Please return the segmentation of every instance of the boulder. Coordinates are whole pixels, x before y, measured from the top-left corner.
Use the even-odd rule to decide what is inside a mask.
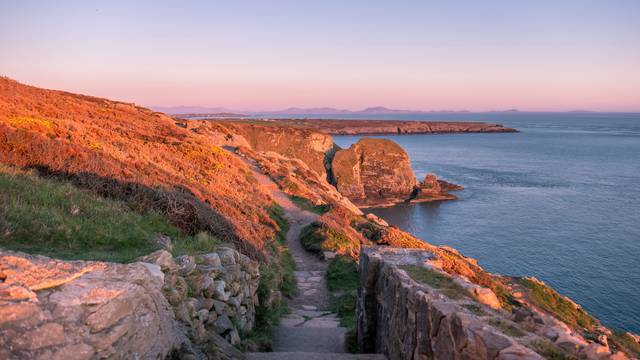
[[[177,325],[170,305],[162,294],[163,278],[157,276],[158,266],[146,263],[119,264],[85,261],[64,261],[14,252],[0,251],[0,270],[6,277],[2,284],[3,296],[0,302],[0,335],[7,359],[34,358],[44,358],[87,359],[96,357],[153,359],[166,357],[173,349],[177,349],[186,340]],[[33,293],[36,297],[24,298],[23,292]]]
[[[388,204],[406,200],[410,198],[416,185],[416,180],[407,154],[399,145],[388,139],[377,139],[364,137],[349,148],[338,150],[335,154],[331,163],[331,167],[334,183],[340,193],[348,198],[358,206],[367,206]]]

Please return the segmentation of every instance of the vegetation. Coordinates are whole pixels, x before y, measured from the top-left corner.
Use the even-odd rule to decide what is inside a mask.
[[[327,212],[331,209],[331,206],[327,204],[319,205],[315,205],[308,199],[300,196],[290,195],[290,199],[301,209],[313,212],[317,214],[321,215]]]
[[[488,314],[482,309],[483,308],[479,305],[474,303],[468,303],[470,304],[466,304],[460,305],[464,308],[468,310],[472,313],[478,316],[484,316]]]
[[[522,337],[526,335],[523,331],[513,324],[509,322],[502,319],[496,318],[489,320],[489,325],[490,324],[500,331],[506,335],[514,337]]]
[[[381,240],[384,235],[384,231],[382,226],[366,221],[354,221],[350,224],[353,228],[363,234],[364,237],[372,241],[377,242]]]
[[[293,259],[286,246],[286,234],[289,228],[289,224],[284,216],[284,211],[279,205],[274,203],[266,210],[279,229],[275,237],[275,241],[270,242],[266,247],[269,254],[269,262],[260,265],[260,280],[257,291],[259,304],[256,308],[256,323],[254,329],[243,337],[245,348],[248,349],[247,344],[253,342],[256,348],[250,350],[271,351],[271,339],[272,327],[278,324],[281,316],[288,311],[285,303],[273,298],[273,291],[279,291],[285,296],[290,298],[296,295],[297,287],[294,274],[295,264]]]
[[[640,343],[639,343],[627,333],[619,331],[615,331],[609,338],[614,341],[616,345],[623,348],[628,353],[636,357],[640,357]]]
[[[355,333],[356,321],[356,307],[358,280],[357,263],[351,257],[339,256],[332,260],[327,269],[327,286],[330,291],[339,291],[342,293],[334,302],[331,309],[336,313],[340,319],[341,326],[347,328],[347,344],[349,351],[355,352],[357,346]]]
[[[353,290],[358,288],[358,282],[357,263],[349,257],[342,256],[338,256],[332,260],[327,269],[327,288],[332,291],[341,290]]]
[[[300,240],[305,250],[314,253],[319,254],[323,251],[333,251],[338,250],[347,253],[354,249],[352,248],[357,246],[348,236],[341,231],[321,222],[313,222],[302,229]]]
[[[41,178],[31,173],[22,172],[6,167],[0,167],[0,239],[0,247],[24,252],[41,254],[64,259],[79,259],[127,262],[157,249],[154,239],[157,234],[163,234],[171,237],[178,251],[184,253],[201,249],[207,251],[218,241],[205,233],[190,238],[170,224],[166,218],[152,211],[134,212],[123,202],[104,198],[61,181]]]
[[[433,288],[437,289],[446,296],[453,299],[460,299],[466,296],[464,289],[454,282],[452,278],[441,273],[418,265],[405,265],[400,267],[407,272],[411,278],[418,282],[431,286]]]
[[[559,294],[551,288],[540,282],[525,278],[521,278],[516,281],[527,289],[529,298],[533,304],[554,315],[560,320],[572,326],[579,326],[585,329],[592,330],[596,324],[596,320],[572,302]]]
[[[529,346],[530,348],[542,356],[546,359],[551,360],[573,360],[574,358],[567,356],[559,347],[549,340],[545,339],[539,339],[532,342]]]

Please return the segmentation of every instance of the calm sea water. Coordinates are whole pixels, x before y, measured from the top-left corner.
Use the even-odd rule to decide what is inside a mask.
[[[521,133],[509,134],[408,135],[386,137],[397,142],[409,153],[413,169],[419,178],[432,171],[440,177],[466,187],[457,201],[399,206],[370,211],[432,243],[449,245],[474,258],[489,271],[503,274],[536,276],[579,303],[609,326],[640,333],[640,114],[551,114],[503,113],[499,114],[474,114],[398,116],[392,118],[494,121],[519,129]],[[337,144],[345,148],[356,141],[358,137],[334,137]]]

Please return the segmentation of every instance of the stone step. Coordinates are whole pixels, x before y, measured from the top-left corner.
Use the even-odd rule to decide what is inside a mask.
[[[342,327],[333,328],[315,327],[298,327],[294,328],[290,327],[278,326],[273,328],[273,350],[276,352],[298,352],[321,353],[346,353],[345,339],[346,329]]]
[[[379,354],[359,354],[337,353],[320,353],[298,352],[272,352],[270,353],[249,353],[245,354],[247,360],[270,360],[274,359],[295,360],[373,360],[385,360],[386,356]]]

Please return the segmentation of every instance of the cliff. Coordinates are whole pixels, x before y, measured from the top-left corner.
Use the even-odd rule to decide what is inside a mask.
[[[0,228],[3,238],[0,251],[0,320],[1,358],[45,357],[111,358],[243,358],[236,346],[258,347],[256,330],[270,328],[282,309],[281,299],[296,292],[291,256],[288,252],[286,213],[274,203],[275,195],[287,197],[314,220],[307,232],[320,256],[340,255],[359,262],[358,335],[361,350],[382,352],[393,358],[552,358],[625,359],[639,344],[631,334],[623,338],[603,326],[579,306],[536,279],[499,276],[484,271],[477,262],[448,247],[432,245],[373,216],[365,216],[347,196],[378,196],[377,201],[432,200],[457,187],[429,175],[418,184],[412,172],[405,152],[393,142],[369,140],[335,155],[326,177],[316,170],[330,151],[328,135],[320,136],[308,129],[195,121],[182,122],[134,105],[63,92],[37,89],[0,77],[0,162],[41,180],[58,184],[35,204],[30,196],[38,191],[21,177],[1,195],[0,212],[28,208],[19,214],[33,216],[37,222],[24,222],[20,216],[3,216]],[[78,249],[73,258],[95,256],[94,247],[108,254],[113,242],[125,241],[120,251],[132,251],[125,245],[137,243],[147,256],[122,256],[126,264],[101,261],[63,260],[10,251],[12,245],[29,243],[28,252],[65,254]],[[123,229],[150,222],[155,225],[126,239],[109,237],[90,225],[108,214]],[[86,227],[83,247],[60,230],[50,215],[64,219],[72,229]],[[33,223],[54,228],[57,232],[41,232]],[[174,251],[163,235],[172,232]],[[327,181],[333,171],[337,187]],[[136,218],[136,222],[125,222],[123,218]],[[300,232],[301,223],[291,223]]]
[[[362,138],[348,149],[338,150],[335,154],[331,163],[331,169],[335,186],[342,194],[361,207],[376,206],[386,206],[405,201],[419,202],[456,199],[456,197],[448,193],[449,190],[458,190],[462,187],[438,180],[433,174],[429,174],[423,182],[417,183],[407,153],[398,145],[392,141],[387,139]]]
[[[251,120],[252,123],[302,127],[311,129],[333,135],[384,135],[413,134],[436,134],[459,133],[504,133],[517,132],[516,129],[505,127],[501,124],[478,122],[432,121],[375,120],[319,119],[273,119],[271,120]],[[241,122],[244,120],[235,120],[232,122]]]

